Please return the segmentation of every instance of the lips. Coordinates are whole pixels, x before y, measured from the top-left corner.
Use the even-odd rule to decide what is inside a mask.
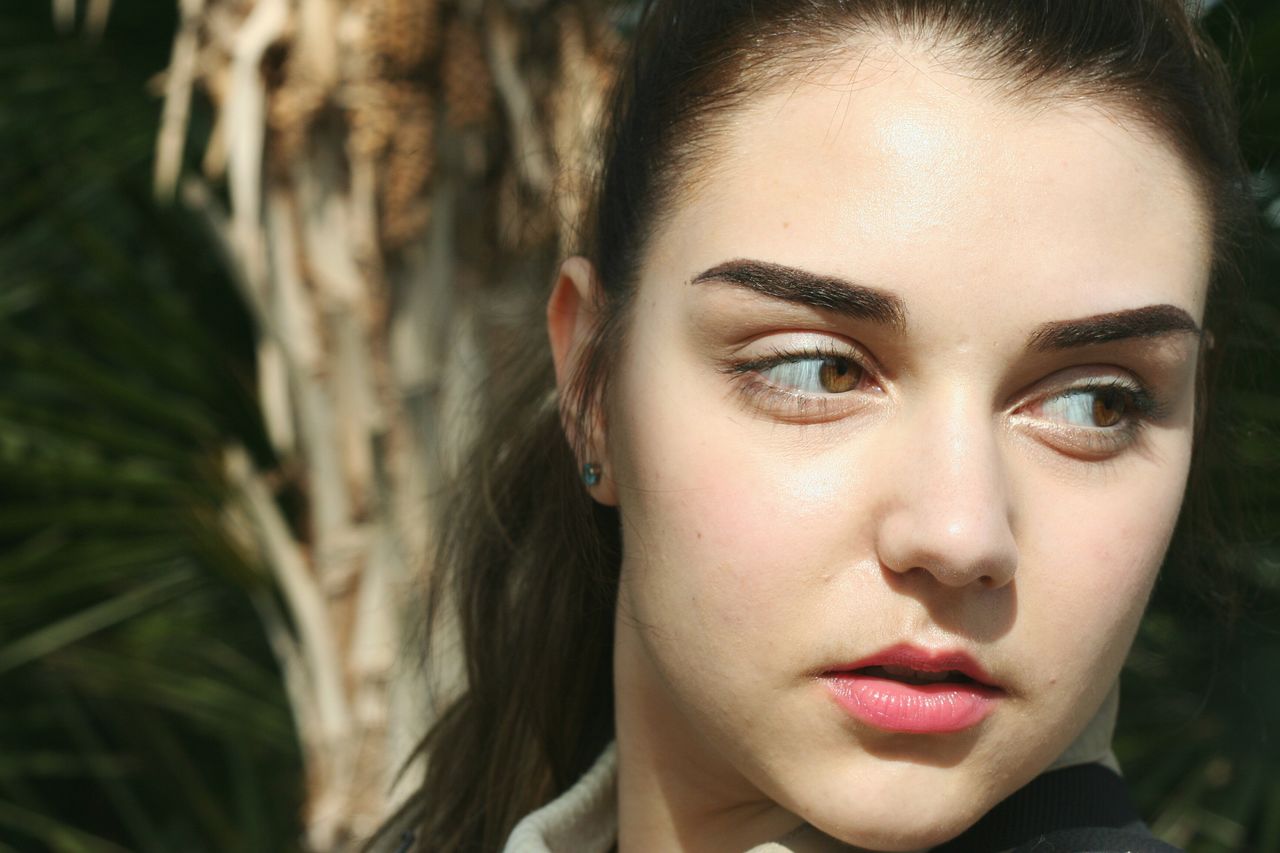
[[[979,663],[966,653],[957,651],[928,651],[903,642],[846,666],[836,667],[834,671],[882,670],[885,677],[897,679],[902,678],[919,677],[933,681],[941,681],[948,678],[968,681],[992,687],[997,687],[992,678]]]
[[[882,731],[913,734],[942,734],[963,731],[979,724],[994,712],[1006,693],[973,658],[962,652],[924,650],[908,644],[900,644],[853,663],[836,667],[822,673],[820,679],[838,705],[857,721]]]

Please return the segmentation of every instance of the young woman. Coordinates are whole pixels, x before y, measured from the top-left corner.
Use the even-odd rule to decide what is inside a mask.
[[[1234,233],[1249,206],[1221,67],[1175,0],[658,0],[646,8],[612,114],[598,199],[583,253],[560,266],[547,308],[550,353],[526,374],[501,373],[512,398],[483,433],[451,521],[441,569],[460,620],[467,684],[427,738],[428,780],[404,820],[404,849],[554,851],[1053,850],[1161,850],[1129,808],[1110,748],[1119,673],[1178,521],[1196,443],[1210,328]]]

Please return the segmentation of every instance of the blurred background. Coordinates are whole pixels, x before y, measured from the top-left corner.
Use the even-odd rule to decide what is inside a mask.
[[[419,654],[422,575],[434,537],[432,500],[487,389],[486,356],[541,313],[533,302],[568,242],[593,165],[589,136],[635,4],[582,0],[3,0],[0,28],[0,851],[335,851],[352,849],[415,786],[420,768],[403,762],[432,712]],[[1232,428],[1213,449],[1213,499],[1239,507],[1241,521],[1212,556],[1232,566],[1232,579],[1172,568],[1163,578],[1125,675],[1118,751],[1145,816],[1160,836],[1192,851],[1280,851],[1280,164],[1280,98],[1267,96],[1280,64],[1280,5],[1273,0],[1228,0],[1207,13],[1206,24],[1237,70],[1263,233],[1249,252],[1249,289],[1217,400]]]

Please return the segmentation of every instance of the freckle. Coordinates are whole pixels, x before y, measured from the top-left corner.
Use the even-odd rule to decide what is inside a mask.
[[[696,535],[698,540],[701,540],[703,537],[701,532],[700,531],[696,531]]]
[[[789,221],[785,221],[781,226],[785,229],[789,229],[790,227],[790,223]]]

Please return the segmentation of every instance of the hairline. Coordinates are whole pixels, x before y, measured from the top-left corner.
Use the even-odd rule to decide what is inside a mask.
[[[967,79],[985,82],[984,93],[1014,109],[1049,111],[1069,103],[1090,108],[1130,133],[1142,134],[1171,153],[1194,188],[1204,219],[1199,225],[1212,247],[1211,271],[1216,269],[1222,252],[1216,232],[1220,212],[1211,176],[1180,143],[1177,130],[1161,119],[1158,109],[1143,107],[1141,86],[1090,80],[1087,72],[1074,79],[1070,74],[1034,75],[977,44],[972,36],[934,21],[920,26],[850,16],[849,20],[824,32],[816,28],[790,32],[785,43],[759,36],[725,63],[734,66],[726,85],[709,86],[721,94],[717,101],[688,111],[684,121],[671,126],[665,165],[655,177],[649,197],[653,199],[626,282],[609,302],[613,338],[595,343],[611,353],[576,390],[585,411],[613,406],[611,387],[619,359],[624,357],[630,333],[632,304],[655,247],[657,236],[674,211],[711,185],[718,174],[716,152],[724,150],[728,134],[759,100],[784,92],[798,70],[846,66],[872,49],[896,43],[918,54],[946,60],[949,70],[973,72]]]
[[[744,118],[749,117],[755,103],[796,87],[796,71],[840,68],[862,62],[872,50],[889,45],[902,45],[913,53],[943,60],[948,70],[981,85],[981,93],[1010,107],[1038,113],[1073,105],[1094,111],[1124,131],[1166,148],[1194,188],[1204,219],[1200,224],[1207,238],[1214,241],[1219,207],[1211,178],[1179,144],[1179,134],[1152,108],[1144,108],[1139,88],[1072,79],[1066,74],[1034,80],[1012,63],[984,53],[962,34],[944,35],[938,23],[907,34],[902,26],[873,22],[845,26],[841,37],[795,35],[793,45],[743,51],[732,90],[720,103],[692,112],[686,123],[698,127],[697,134],[682,126],[674,128],[667,163],[654,187],[654,204],[632,278],[637,281],[660,223],[677,207],[706,189],[719,174],[714,152],[723,149],[730,131]]]

